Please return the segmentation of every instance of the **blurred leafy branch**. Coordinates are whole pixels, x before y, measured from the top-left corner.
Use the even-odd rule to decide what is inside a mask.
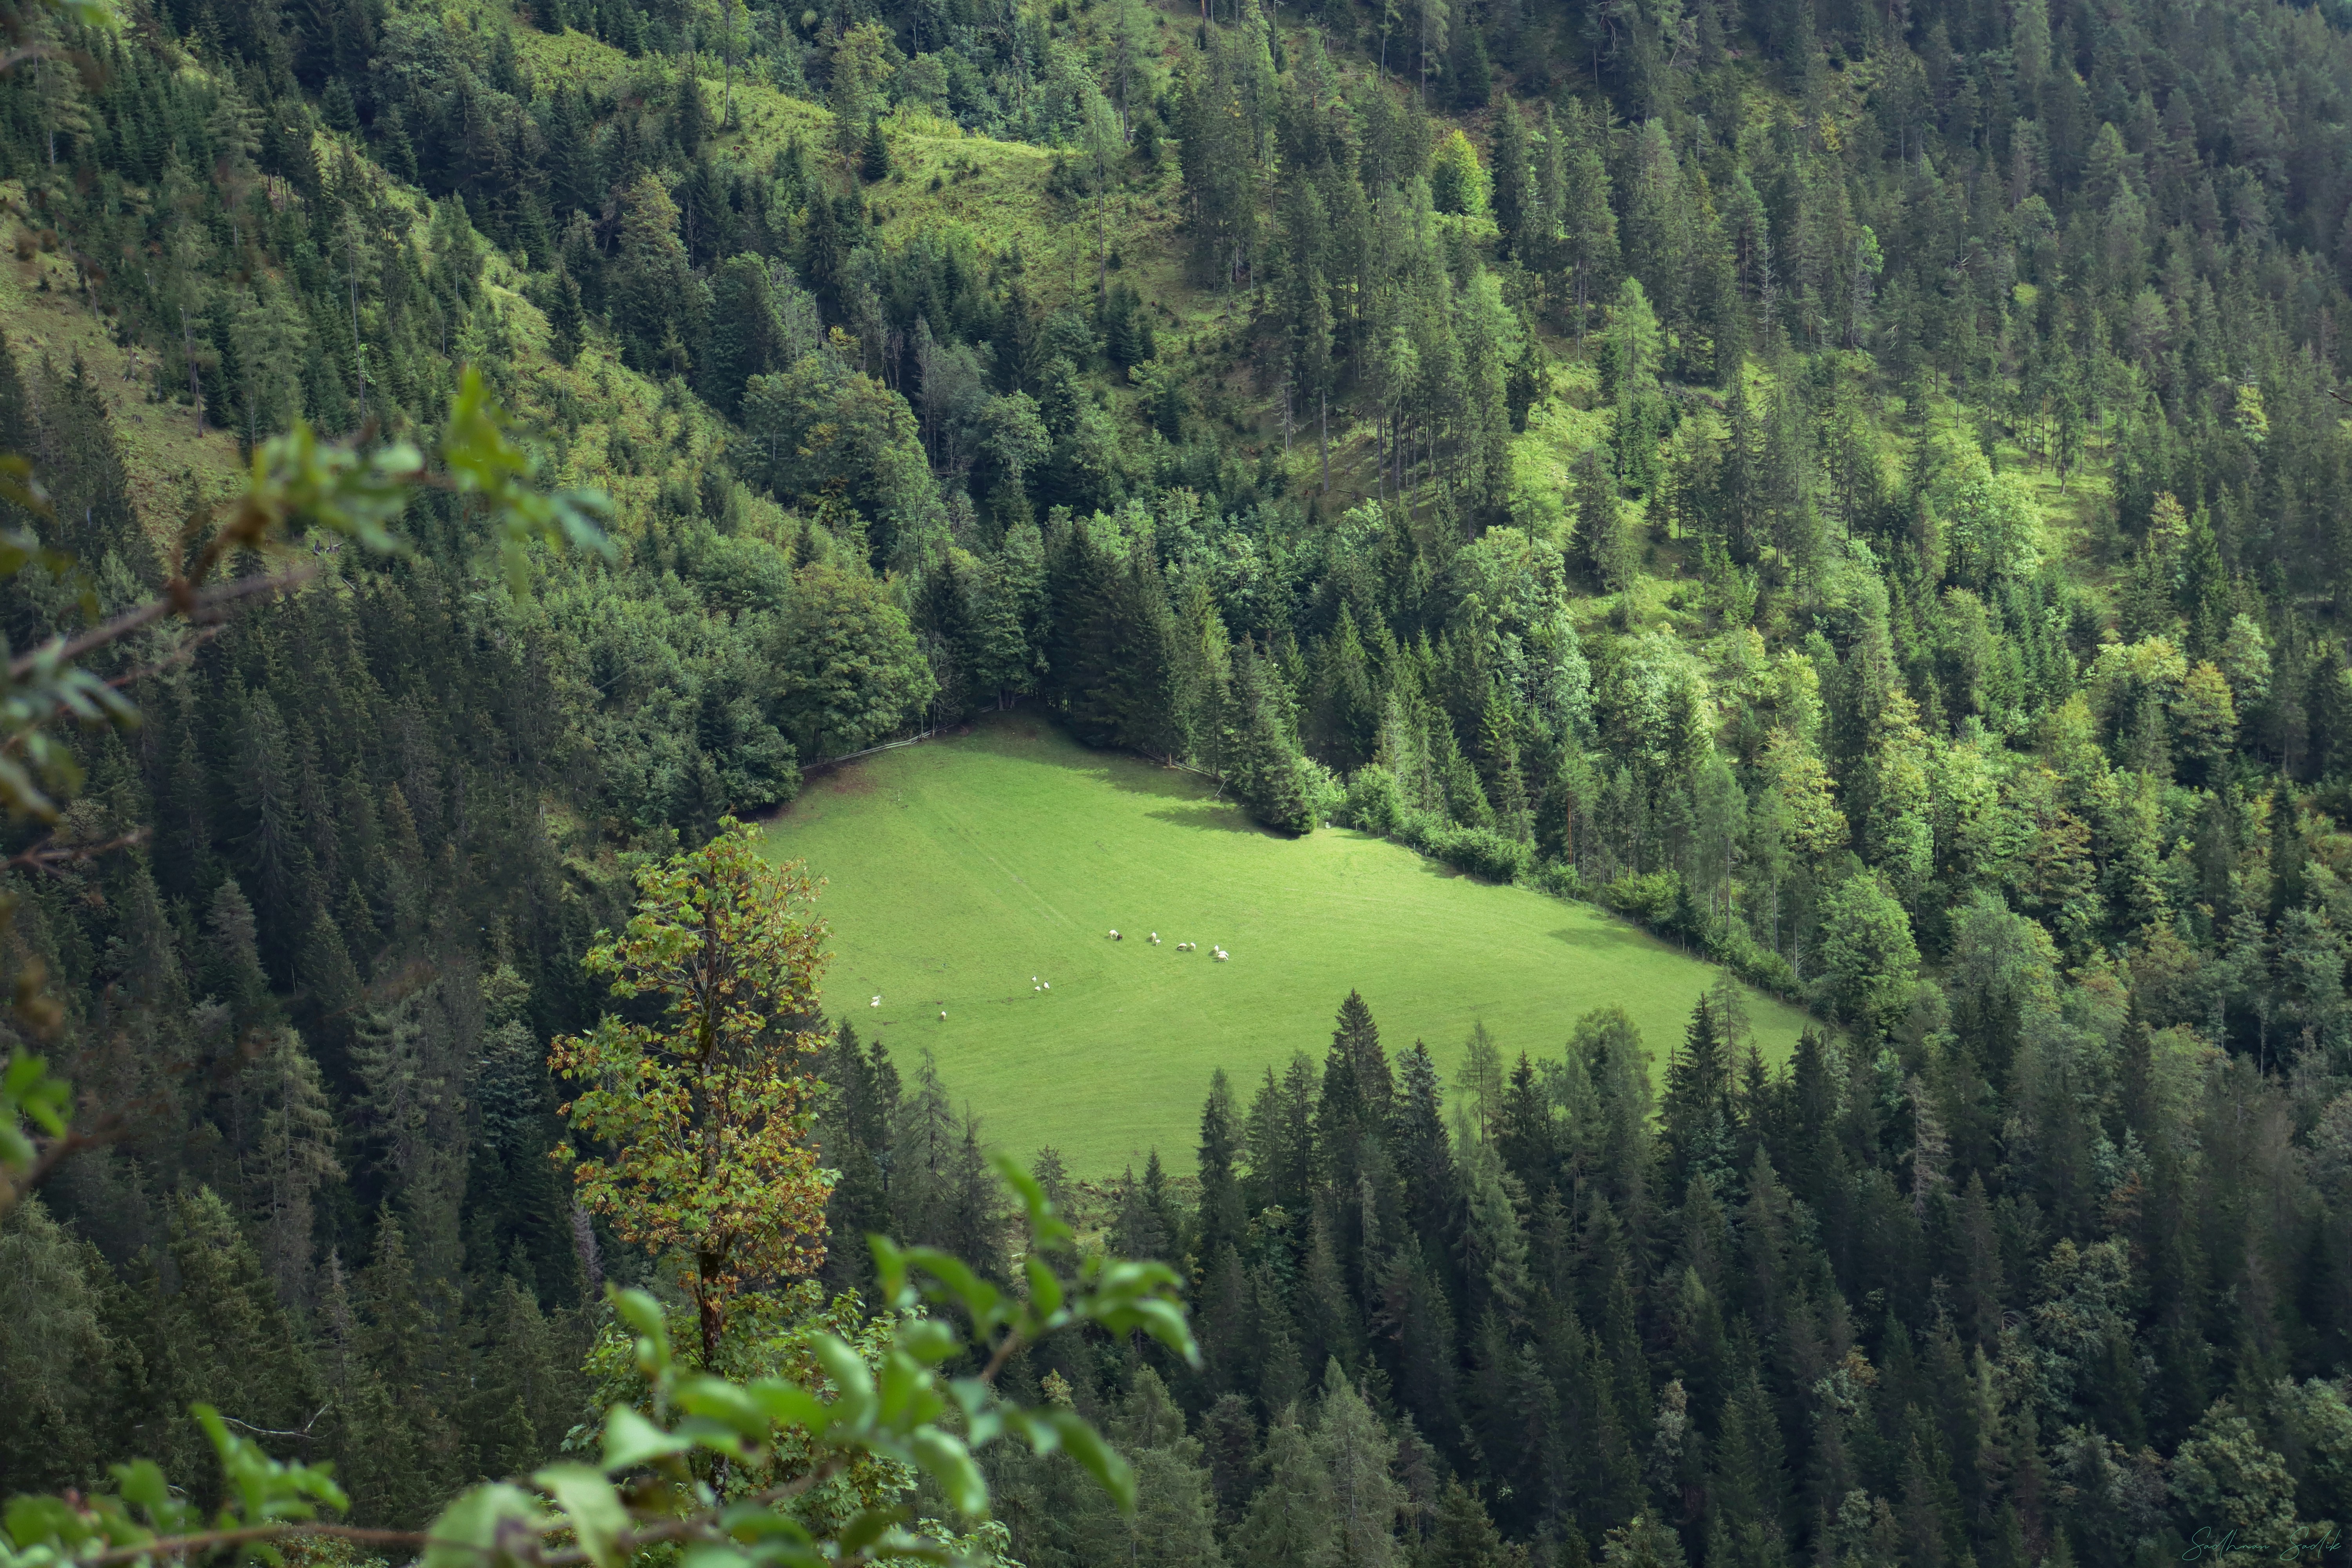
[[[280,1543],[321,1534],[416,1552],[422,1568],[616,1568],[654,1552],[690,1568],[810,1568],[824,1563],[984,1561],[986,1552],[916,1530],[908,1510],[886,1494],[844,1518],[795,1505],[852,1466],[875,1459],[929,1477],[964,1519],[985,1521],[991,1494],[974,1451],[1006,1437],[1071,1457],[1126,1510],[1136,1501],[1133,1471],[1088,1423],[1066,1406],[1026,1406],[1000,1394],[996,1377],[1012,1357],[1054,1334],[1090,1325],[1113,1334],[1145,1333],[1195,1365],[1199,1360],[1170,1267],[1080,1255],[1074,1233],[1032,1176],[1001,1155],[995,1167],[1022,1201],[1029,1228],[1023,1293],[1007,1293],[950,1254],[871,1237],[889,1330],[862,1351],[838,1333],[819,1331],[807,1343],[816,1376],[732,1381],[679,1364],[661,1303],[642,1291],[612,1289],[608,1299],[630,1331],[644,1397],[608,1408],[593,1462],[559,1462],[528,1479],[479,1485],[455,1498],[424,1532],[370,1531],[323,1521],[319,1512],[346,1506],[327,1468],[273,1461],[204,1405],[194,1409],[223,1464],[225,1505],[206,1521],[146,1461],[113,1467],[114,1493],[16,1498],[0,1519],[0,1568],[99,1568],[195,1559],[281,1563]]]

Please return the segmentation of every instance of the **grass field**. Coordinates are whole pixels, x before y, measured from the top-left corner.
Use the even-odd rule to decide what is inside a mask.
[[[1199,1110],[1213,1068],[1224,1068],[1245,1100],[1264,1068],[1304,1048],[1320,1061],[1338,1005],[1351,987],[1363,991],[1392,1053],[1423,1037],[1450,1079],[1474,1021],[1483,1019],[1507,1053],[1557,1054],[1583,1011],[1619,1003],[1634,1017],[1660,1064],[1715,970],[1596,909],[1458,876],[1402,847],[1343,830],[1291,841],[1261,832],[1194,775],[1076,746],[1039,715],[991,715],[972,733],[890,752],[818,780],[771,826],[771,848],[829,879],[818,904],[831,929],[827,1009],[880,1033],[904,1068],[929,1047],[952,1093],[980,1114],[989,1142],[1023,1154],[1053,1143],[1079,1176],[1105,1176],[1156,1146],[1176,1171],[1191,1169]],[[1804,1019],[1796,1010],[1756,994],[1750,1015],[1769,1056],[1785,1058]]]

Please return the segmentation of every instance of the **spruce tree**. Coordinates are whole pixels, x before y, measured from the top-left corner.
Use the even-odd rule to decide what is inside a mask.
[[[689,54],[678,74],[672,116],[672,135],[688,160],[698,157],[711,128],[708,107],[702,96],[694,56]]]
[[[1269,1428],[1263,1462],[1266,1479],[1259,1488],[1234,1537],[1238,1558],[1255,1568],[1324,1568],[1340,1529],[1330,1476],[1297,1410],[1285,1410]]]
[[[1534,185],[1528,128],[1517,104],[1507,96],[1496,114],[1490,153],[1490,208],[1499,228],[1503,255],[1517,257],[1524,264],[1539,247],[1530,244],[1543,217]]]
[[[1673,1191],[1679,1193],[1694,1179],[1718,1186],[1730,1177],[1734,1126],[1731,1065],[1726,1039],[1717,1025],[1713,997],[1702,994],[1694,1009],[1682,1043],[1670,1059],[1661,1120],[1666,1156],[1665,1174]]]
[[[1339,1560],[1356,1568],[1389,1568],[1398,1559],[1395,1521],[1405,1499],[1390,1472],[1397,1444],[1334,1359],[1327,1363],[1312,1448],[1330,1490],[1333,1544]]]
[[[1504,1560],[1502,1541],[1481,1499],[1457,1478],[1449,1480],[1440,1500],[1431,1533],[1416,1561],[1425,1568],[1499,1568]]]
[[[1246,1238],[1246,1218],[1235,1162],[1239,1147],[1234,1102],[1228,1079],[1221,1068],[1213,1075],[1210,1093],[1202,1108],[1197,1166],[1200,1183],[1199,1222],[1192,1250],[1202,1258],[1215,1258],[1225,1246],[1240,1246]]]
[[[1201,1436],[1221,1527],[1230,1539],[1259,1483],[1258,1425],[1251,1414],[1248,1400],[1239,1394],[1227,1394],[1220,1397],[1200,1419]]]
[[[827,1205],[826,1224],[835,1244],[828,1247],[824,1277],[832,1289],[865,1289],[873,1278],[871,1254],[862,1239],[871,1234],[893,1234],[898,1220],[891,1203],[892,1129],[900,1115],[901,1094],[897,1071],[880,1037],[863,1047],[852,1022],[843,1019],[823,1058],[819,1073],[829,1090],[821,1103],[817,1134],[826,1164],[838,1173]]]
[[[548,316],[551,333],[551,351],[559,363],[567,366],[574,363],[585,341],[586,315],[580,285],[568,267],[559,267]]]

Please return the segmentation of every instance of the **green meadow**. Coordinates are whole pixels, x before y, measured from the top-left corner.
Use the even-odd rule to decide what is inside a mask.
[[[1507,1053],[1557,1054],[1580,1014],[1614,1003],[1636,1020],[1660,1066],[1714,969],[1597,909],[1459,876],[1399,845],[1339,829],[1293,841],[1259,830],[1196,775],[1077,746],[1038,714],[992,715],[971,732],[883,753],[821,778],[771,825],[771,848],[826,879],[818,906],[830,929],[826,1009],[884,1038],[905,1070],[929,1048],[955,1098],[979,1113],[989,1142],[1024,1154],[1052,1143],[1079,1176],[1105,1176],[1157,1147],[1174,1169],[1190,1169],[1200,1107],[1214,1068],[1224,1068],[1245,1100],[1265,1068],[1303,1049],[1321,1059],[1336,1007],[1351,986],[1363,992],[1392,1052],[1423,1037],[1450,1079],[1475,1021],[1483,1020]],[[1751,1020],[1769,1056],[1785,1058],[1804,1021],[1797,1009],[1751,993]]]

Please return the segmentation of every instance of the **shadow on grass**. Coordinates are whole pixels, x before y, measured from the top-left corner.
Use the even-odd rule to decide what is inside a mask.
[[[1209,799],[1196,799],[1147,813],[1152,819],[1176,826],[1202,830],[1226,832],[1253,837],[1283,837],[1250,820],[1239,807],[1231,804]]]
[[[1086,771],[1123,792],[1180,801],[1214,804],[1216,793],[1213,785],[1192,773],[1121,754],[1090,753],[1085,765]]]
[[[1615,919],[1607,919],[1581,928],[1561,928],[1547,933],[1553,939],[1574,947],[1631,947],[1672,955],[1679,952],[1674,946],[1630,923]],[[1707,962],[1699,954],[1683,954],[1701,963]]]

